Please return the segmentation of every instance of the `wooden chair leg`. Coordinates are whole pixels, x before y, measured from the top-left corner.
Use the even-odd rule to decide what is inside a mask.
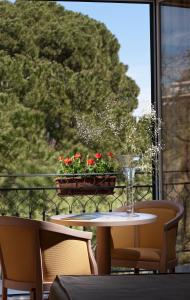
[[[35,290],[35,300],[43,300],[43,289],[41,287],[37,287]]]
[[[160,268],[159,273],[163,274],[166,273],[167,273],[167,269],[165,267],[161,267],[163,268]]]
[[[35,289],[31,289],[30,292],[30,300],[35,300],[36,297],[35,293]]]
[[[2,290],[2,300],[7,300],[7,288],[3,287]]]
[[[134,274],[139,274],[139,268],[134,268]]]
[[[169,269],[169,273],[175,273],[175,267]]]

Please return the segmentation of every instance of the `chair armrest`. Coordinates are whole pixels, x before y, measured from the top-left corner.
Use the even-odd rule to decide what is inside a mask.
[[[167,231],[173,228],[178,226],[178,223],[183,216],[184,210],[182,206],[181,208],[177,214],[176,214],[175,218],[172,219],[168,222],[164,224],[164,231]]]
[[[162,250],[163,256],[163,260],[168,260],[177,258],[176,257],[176,248],[175,250],[176,245],[176,241],[178,224],[183,215],[184,211],[183,207],[181,205],[180,208],[178,212],[175,217],[168,222],[164,224],[163,241],[163,252]]]
[[[165,232],[171,230],[173,228],[178,227],[178,221],[177,221],[174,219],[170,221],[165,224],[164,225],[164,230]]]
[[[171,260],[176,259],[176,242],[177,230],[177,226],[175,226],[166,231],[164,231],[164,238],[162,254],[165,258],[167,260]]]
[[[80,238],[78,239],[91,240],[92,238],[92,233],[90,232],[73,229],[70,228],[63,225],[61,225],[51,222],[40,222],[40,230],[44,230],[61,234],[66,235],[73,237]]]

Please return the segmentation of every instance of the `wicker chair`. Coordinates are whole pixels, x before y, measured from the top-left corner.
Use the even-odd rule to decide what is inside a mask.
[[[138,273],[140,268],[150,270],[158,271],[162,273],[169,271],[174,272],[177,261],[175,248],[178,224],[183,215],[183,208],[181,204],[171,201],[166,201],[162,200],[158,201],[148,201],[140,202],[135,205],[135,212],[150,213],[157,215],[157,219],[156,222],[149,224],[137,226],[119,227],[112,227],[111,231],[112,239],[112,255],[112,265],[133,268],[135,268],[135,272]],[[122,206],[116,211],[126,211],[126,207]]]
[[[73,275],[86,275],[97,274],[97,267],[91,249],[91,233],[72,229],[59,225],[46,222],[32,220],[13,217],[3,217],[0,217],[0,254],[2,269],[2,286],[3,300],[7,300],[7,289],[26,290],[30,291],[31,299],[41,300],[43,297],[43,291],[48,291],[56,275],[60,274]]]

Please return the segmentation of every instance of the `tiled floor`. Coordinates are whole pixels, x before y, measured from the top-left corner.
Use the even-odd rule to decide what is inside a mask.
[[[24,296],[20,295],[13,295],[8,297],[8,299],[13,300],[29,300],[29,295],[28,294]],[[0,297],[1,300],[3,298],[1,297]]]
[[[176,270],[176,273],[190,273],[190,264],[185,264],[187,265],[178,265],[175,270]]]
[[[8,299],[11,300],[29,300],[30,298],[29,299],[29,294],[24,295],[26,296],[20,295],[14,295],[8,296]],[[47,300],[48,299],[48,295],[45,295],[44,298],[44,300]],[[2,298],[0,295],[0,300],[2,300]]]
[[[9,290],[8,293],[8,299],[13,300],[28,300],[29,298],[29,293],[24,291],[13,290]],[[2,300],[2,296],[1,298],[2,292],[2,283],[0,279],[0,300]],[[45,293],[44,296],[44,300],[48,299],[48,293]]]
[[[10,300],[29,300],[30,299],[29,294],[22,295],[20,294],[11,294],[13,295],[9,295],[8,298]],[[44,296],[44,300],[47,300],[48,298],[48,294],[45,294]],[[2,300],[2,298],[0,295],[0,300]]]

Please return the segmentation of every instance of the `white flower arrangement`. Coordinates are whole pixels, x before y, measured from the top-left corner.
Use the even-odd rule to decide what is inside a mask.
[[[87,145],[97,144],[100,147],[105,147],[106,140],[108,143],[113,140],[112,150],[109,144],[109,149],[114,152],[120,152],[117,154],[127,154],[138,155],[141,157],[139,164],[142,171],[151,171],[152,167],[152,162],[157,163],[157,158],[161,148],[161,144],[157,138],[160,133],[161,127],[161,120],[156,116],[156,112],[152,106],[151,112],[142,116],[143,117],[136,118],[130,115],[118,117],[115,112],[117,103],[114,100],[111,108],[105,105],[105,110],[98,112],[94,111],[93,113],[80,115],[75,117],[78,134],[83,143]]]

